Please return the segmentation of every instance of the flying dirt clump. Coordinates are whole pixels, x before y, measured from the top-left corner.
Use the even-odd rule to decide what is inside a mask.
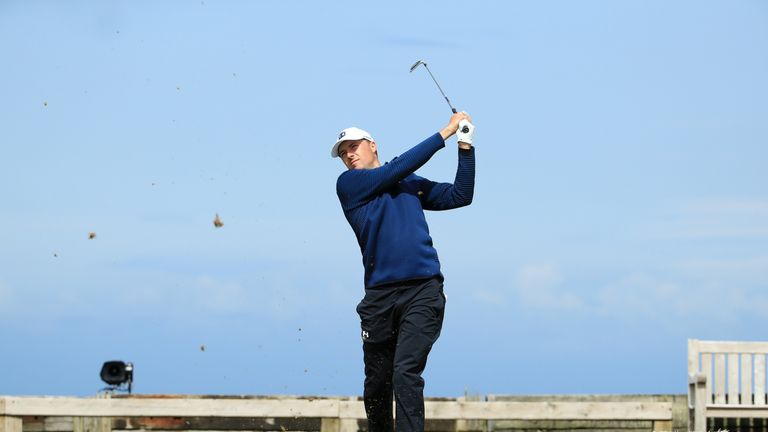
[[[223,222],[221,220],[219,215],[217,213],[213,222],[213,223],[216,228],[220,228],[224,226]]]
[[[89,232],[88,235],[88,239],[92,239],[96,238],[96,233],[94,232]]]

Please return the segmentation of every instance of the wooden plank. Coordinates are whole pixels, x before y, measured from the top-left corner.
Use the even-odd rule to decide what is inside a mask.
[[[72,420],[72,432],[112,432],[112,422],[110,418],[102,417],[74,417]]]
[[[593,431],[597,430],[601,431],[610,430],[631,430],[636,429],[649,431],[652,430],[653,424],[662,421],[646,420],[496,420],[494,423],[495,428],[486,430],[520,430],[525,429],[530,431],[555,430],[570,430]]]
[[[5,397],[7,413],[15,415],[114,417],[323,417],[349,419],[365,419],[363,401],[283,399],[279,400],[255,399],[172,399],[152,398],[92,399],[56,397]],[[508,402],[454,401],[425,401],[426,417],[432,419],[551,419],[556,420],[579,419],[602,420],[668,420],[672,418],[672,402]]]
[[[339,417],[341,418],[362,419],[366,419],[366,415],[363,401],[357,401],[345,400],[339,402]]]
[[[706,378],[702,381],[703,374],[699,373],[689,385],[689,396],[688,403],[693,405],[694,410],[693,415],[689,417],[689,424],[692,420],[693,423],[688,425],[690,431],[706,431],[706,407],[711,401],[710,395],[707,389],[706,382]]]
[[[768,342],[744,341],[706,341],[698,340],[696,344],[699,352],[703,353],[707,352],[712,353],[757,353],[768,354]]]
[[[733,353],[729,353],[727,356],[727,400],[728,404],[735,405],[739,405],[739,354]]]
[[[688,339],[688,371],[689,377],[694,375],[699,372],[701,372],[700,368],[699,355],[700,354],[699,347],[699,341],[695,339]]]
[[[339,432],[358,432],[359,428],[358,425],[358,421],[355,419],[341,419],[340,422],[340,427]]]
[[[342,419],[336,418],[322,418],[320,432],[340,432],[341,427],[340,423]]]
[[[710,417],[733,418],[768,418],[768,411],[764,407],[750,406],[739,406],[733,407],[729,405],[721,405],[719,406],[711,406],[707,407],[707,416]]]
[[[358,423],[356,419],[325,418],[322,419],[320,432],[357,432],[359,428],[358,427]]]
[[[327,399],[208,399],[132,398],[108,399],[58,397],[4,397],[6,414],[13,415],[68,416],[119,417],[202,417],[206,416],[225,417],[338,417],[340,401]]]
[[[759,354],[754,356],[754,405],[759,406],[766,406],[766,368],[765,355]]]
[[[752,397],[753,381],[752,354],[745,354],[747,353],[741,355],[741,375],[740,396],[741,398],[740,403],[743,405],[753,405]]]
[[[487,420],[465,419],[459,419],[454,422],[451,428],[452,431],[457,432],[484,431],[488,430]],[[479,402],[484,401],[484,397],[479,395],[467,395],[457,398],[458,402],[472,401]]]
[[[236,431],[278,430],[283,431],[316,431],[321,429],[321,419],[308,417],[245,417],[121,417],[111,418],[112,430],[168,431],[201,431],[205,430]],[[25,422],[25,432],[27,432]]]
[[[43,432],[45,431],[44,427],[43,418],[34,416],[22,416],[23,428],[24,432]]]
[[[489,394],[485,399],[489,401],[498,401],[517,402],[521,401],[534,402],[670,402],[673,406],[673,416],[677,415],[680,416],[680,420],[687,424],[688,420],[688,409],[687,405],[688,399],[686,394],[579,394],[573,394],[563,395],[551,394],[529,395],[519,395]]]
[[[722,353],[714,354],[714,372],[715,376],[714,389],[714,404],[723,404],[726,402],[725,393],[725,366],[726,356]]]
[[[556,403],[550,402],[442,402],[438,403],[427,401],[425,405],[425,413],[427,418],[441,419],[466,419],[489,420],[514,419],[539,419],[562,420],[579,419],[602,420],[668,420],[672,418],[672,404],[668,402],[563,402]]]
[[[70,416],[48,416],[43,418],[43,423],[44,425],[43,430],[46,432],[73,432],[73,418]]]
[[[23,423],[21,417],[4,416],[0,416],[0,432],[22,432],[22,425]]]
[[[706,378],[705,384],[706,402],[707,405],[711,404],[713,400],[712,397],[712,385],[714,378],[712,371],[712,353],[703,353],[701,356],[701,361],[702,371]]]

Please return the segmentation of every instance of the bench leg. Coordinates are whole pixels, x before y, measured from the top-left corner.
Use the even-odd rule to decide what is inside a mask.
[[[705,432],[707,427],[706,422],[706,408],[708,395],[706,389],[706,377],[702,374],[697,374],[689,379],[688,409],[689,407],[689,430],[695,432]]]
[[[0,432],[22,432],[22,420],[20,417],[0,416]]]

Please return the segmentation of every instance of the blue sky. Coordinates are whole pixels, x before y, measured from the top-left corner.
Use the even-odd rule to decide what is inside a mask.
[[[445,275],[448,298],[445,326],[425,372],[427,395],[586,393],[684,393],[686,389],[686,338],[764,340],[768,309],[768,43],[768,3],[761,1],[644,1],[388,2],[386,6],[360,2],[222,2],[204,1],[0,2],[0,191],[0,394],[92,395],[103,386],[97,376],[103,361],[117,359],[135,362],[137,393],[179,393],[359,395],[362,391],[362,353],[355,307],[363,293],[359,248],[335,198],[335,181],[344,166],[327,154],[339,129],[354,125],[372,132],[386,161],[443,127],[451,114],[425,70],[407,71],[418,58],[426,61],[455,106],[472,114],[476,125],[477,178],[474,204],[466,209],[427,215]],[[435,181],[452,181],[456,167],[455,138],[418,173]],[[217,213],[225,224],[218,230],[211,224]]]

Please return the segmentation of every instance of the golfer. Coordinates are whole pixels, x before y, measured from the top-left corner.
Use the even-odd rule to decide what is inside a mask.
[[[331,150],[332,157],[340,157],[347,169],[337,179],[337,193],[345,216],[357,238],[362,254],[364,269],[365,296],[356,308],[361,320],[365,371],[364,398],[369,432],[393,431],[392,397],[396,402],[396,431],[424,431],[423,373],[431,347],[439,337],[442,326],[445,303],[441,270],[423,210],[447,210],[469,205],[473,199],[475,163],[472,141],[474,130],[470,116],[463,111],[453,115],[443,129],[384,165],[380,164],[377,144],[368,132],[354,127],[342,130]],[[439,183],[417,176],[414,172],[428,161],[458,131],[458,166],[454,183]]]

